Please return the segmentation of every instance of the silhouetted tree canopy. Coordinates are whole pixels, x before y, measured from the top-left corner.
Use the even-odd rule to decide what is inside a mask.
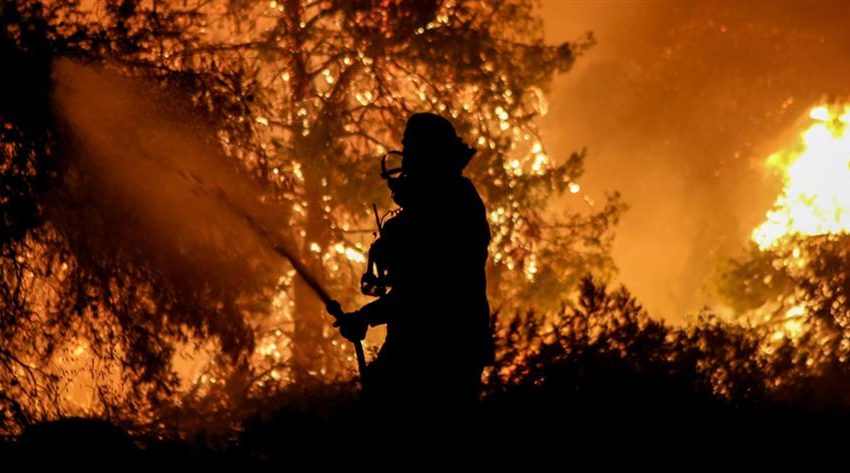
[[[335,294],[353,294],[371,232],[370,203],[389,207],[389,196],[377,175],[377,156],[396,146],[405,119],[413,111],[432,111],[452,118],[459,131],[479,152],[467,170],[488,203],[495,235],[489,272],[494,306],[513,311],[523,299],[551,307],[588,272],[611,275],[611,230],[623,208],[616,194],[601,207],[557,216],[547,204],[582,175],[584,155],[547,156],[535,119],[546,112],[545,91],[553,74],[567,71],[593,38],[552,46],[543,43],[541,23],[532,6],[519,0],[441,2],[399,1],[167,2],[4,2],[0,45],[8,73],[2,77],[2,168],[0,206],[2,337],[1,395],[16,419],[6,418],[7,427],[60,413],[66,383],[82,371],[62,368],[56,360],[83,348],[98,366],[89,369],[96,392],[95,410],[110,412],[129,407],[150,422],[182,392],[173,362],[186,345],[214,354],[206,374],[223,381],[200,390],[223,404],[243,402],[250,391],[271,389],[277,371],[330,375],[346,368],[347,347],[335,341],[320,306],[297,278],[282,278],[283,309],[270,318],[268,309],[246,308],[243,287],[224,288],[212,273],[181,282],[141,256],[141,248],[128,248],[97,238],[116,223],[78,209],[67,213],[74,164],[68,151],[78,144],[51,104],[53,60],[67,57],[123,76],[141,78],[181,98],[174,113],[196,118],[237,167],[271,190],[270,201],[289,204],[282,227],[294,229],[301,255]],[[292,357],[253,354],[256,346],[284,345],[294,341]],[[74,227],[78,217],[93,218],[89,228]],[[193,388],[187,397],[202,396]]]

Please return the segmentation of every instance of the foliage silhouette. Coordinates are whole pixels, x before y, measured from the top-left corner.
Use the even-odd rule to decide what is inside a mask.
[[[368,245],[370,219],[364,211],[373,200],[389,206],[389,196],[377,177],[377,155],[389,148],[412,110],[455,115],[460,133],[482,148],[469,172],[495,212],[496,250],[489,266],[491,300],[508,312],[522,298],[550,305],[589,271],[611,275],[611,231],[624,207],[616,194],[590,211],[551,216],[549,201],[577,182],[583,171],[584,152],[557,160],[547,157],[534,119],[546,112],[544,93],[553,74],[564,72],[594,43],[592,37],[552,46],[543,43],[540,21],[530,3],[518,0],[443,2],[398,1],[384,2],[275,2],[276,6],[244,2],[102,2],[92,9],[80,1],[2,2],[0,42],[4,63],[17,73],[3,75],[0,103],[2,158],[0,213],[0,297],[5,308],[0,325],[0,401],[12,415],[1,420],[3,432],[16,432],[29,423],[69,413],[61,391],[77,375],[53,363],[70,345],[83,338],[100,367],[94,373],[94,409],[110,417],[130,412],[154,426],[176,405],[192,403],[172,362],[184,347],[213,347],[207,376],[226,381],[212,388],[208,407],[215,412],[223,402],[234,408],[251,396],[266,396],[276,372],[304,377],[347,374],[346,352],[314,300],[295,278],[281,278],[287,315],[272,321],[242,303],[245,293],[214,286],[223,271],[200,272],[202,277],[179,277],[138,256],[146,246],[122,244],[123,238],[107,238],[121,219],[105,218],[92,207],[68,213],[55,197],[67,191],[74,164],[67,150],[77,145],[51,105],[53,60],[67,57],[127,77],[142,78],[156,85],[150,99],[174,93],[184,99],[177,111],[192,116],[240,170],[270,188],[269,201],[289,203],[280,224],[294,229],[301,255],[335,294],[353,293],[361,268],[348,258]],[[265,336],[279,346],[294,342],[293,357],[250,357]],[[35,298],[32,283],[51,287],[51,297]],[[98,205],[120,209],[120,199],[105,200]],[[77,216],[87,216],[90,226],[75,225]]]

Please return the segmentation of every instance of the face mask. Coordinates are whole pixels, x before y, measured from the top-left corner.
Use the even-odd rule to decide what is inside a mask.
[[[400,161],[397,166],[388,165],[388,158],[391,158],[399,162],[399,158],[403,159],[403,154],[399,151],[390,151],[382,157],[381,166],[381,177],[387,180],[387,184],[391,192],[393,201],[398,205],[403,208],[408,204],[411,191],[410,180],[408,176],[404,173]]]

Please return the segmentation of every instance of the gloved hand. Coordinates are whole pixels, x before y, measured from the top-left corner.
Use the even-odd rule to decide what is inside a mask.
[[[352,342],[359,342],[365,338],[368,328],[368,323],[362,315],[356,312],[351,313],[346,313],[339,317],[334,324],[335,327],[339,327],[342,336]]]
[[[344,313],[340,303],[335,300],[330,300],[326,305],[326,311],[335,318],[339,319]]]

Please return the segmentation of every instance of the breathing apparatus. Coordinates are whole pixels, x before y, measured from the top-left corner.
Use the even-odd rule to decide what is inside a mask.
[[[391,192],[392,199],[398,205],[403,208],[407,200],[408,193],[408,177],[404,170],[403,164],[404,160],[403,152],[394,150],[384,154],[381,160],[381,177],[387,181],[387,185]],[[388,165],[388,160],[391,160]]]
[[[381,238],[385,219],[396,215],[401,209],[390,210],[380,217],[376,204],[372,204],[377,230],[372,234],[375,239],[369,249],[366,269],[361,278],[360,285],[362,294],[377,297],[385,295],[390,286],[389,272],[386,264],[385,243]],[[381,161],[381,178],[385,179],[391,192],[393,201],[403,208],[408,193],[407,184],[407,179],[402,166],[403,152],[393,150],[383,155]]]

